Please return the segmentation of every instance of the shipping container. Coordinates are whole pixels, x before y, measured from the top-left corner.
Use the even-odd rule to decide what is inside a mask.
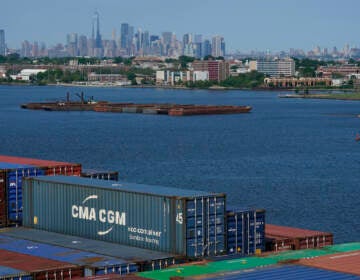
[[[51,161],[27,158],[0,155],[0,227],[5,227],[9,225],[20,225],[22,221],[22,178],[26,176],[53,175],[73,175],[80,176],[81,172],[81,164],[63,162]]]
[[[266,243],[266,247],[270,250],[274,251],[290,249],[294,250],[314,248],[319,248],[333,244],[333,237],[332,233],[311,230],[268,224],[266,224],[265,231]]]
[[[89,169],[82,169],[81,176],[81,177],[95,179],[110,180],[114,181],[118,181],[119,179],[119,173],[116,171],[104,171]]]
[[[41,257],[57,261],[65,262],[80,266],[84,266],[85,270],[85,276],[100,275],[114,273],[122,275],[132,273],[138,271],[138,265],[134,263],[130,263],[118,258],[111,257],[90,252],[72,249],[43,243],[35,242],[23,239],[19,239],[7,236],[0,233],[0,249],[29,255],[39,257]]]
[[[123,182],[116,182],[69,176],[44,177],[26,179],[24,191],[24,207],[25,211],[24,226],[40,229],[118,243],[192,257],[198,257],[216,255],[225,253],[225,195],[200,191],[145,185]]]
[[[0,249],[0,265],[5,266],[26,272],[27,275],[31,275],[34,279],[38,280],[53,279],[71,279],[83,276],[83,268],[79,266],[73,265],[68,263],[51,260],[44,258],[36,257],[24,254],[9,251]]]
[[[20,239],[49,244],[80,251],[89,251],[93,253],[121,259],[128,263],[136,263],[140,271],[163,269],[171,265],[182,263],[187,260],[185,258],[176,255],[134,247],[113,243],[62,234],[22,227],[12,227],[2,231],[0,235]]]
[[[348,273],[360,276],[360,249],[359,251],[349,252],[330,255],[313,258],[300,259],[298,263],[302,265],[329,270],[346,273]]]
[[[15,269],[10,267],[2,266],[0,264],[0,279],[3,280],[31,280],[33,279],[31,275],[21,270]]]
[[[7,207],[6,188],[6,173],[4,170],[0,170],[0,228],[2,227],[6,227],[8,223],[7,211]]]
[[[55,161],[44,160],[31,158],[17,157],[12,156],[0,155],[0,162],[17,164],[21,164],[39,167],[45,169],[45,175],[49,175],[53,176],[57,175],[76,176],[81,176],[81,164],[65,162]]]
[[[268,234],[265,238],[265,251],[277,252],[291,250],[295,250],[295,244],[293,239],[286,238],[284,237],[272,236]]]
[[[227,241],[227,254],[237,254],[246,255],[259,254],[265,250],[265,210],[261,209],[239,209],[235,210],[227,210],[226,219]]]
[[[2,194],[1,196],[5,198],[4,203],[2,203],[0,216],[2,217],[6,216],[6,221],[2,218],[4,226],[11,224],[20,224],[22,220],[22,181],[25,176],[34,176],[45,175],[45,170],[41,168],[31,165],[10,163],[4,162],[0,162],[0,168],[3,172],[3,180],[0,181],[0,190]]]

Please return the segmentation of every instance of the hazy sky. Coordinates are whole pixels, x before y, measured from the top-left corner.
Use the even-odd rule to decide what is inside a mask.
[[[6,42],[10,48],[20,48],[22,40],[45,42],[48,46],[66,42],[66,34],[74,32],[91,36],[91,22],[95,9],[100,13],[100,29],[104,39],[109,39],[115,27],[118,36],[121,22],[127,22],[137,28],[148,31],[152,34],[159,34],[163,31],[173,31],[180,39],[184,33],[192,33],[203,34],[206,38],[218,34],[225,36],[227,50],[287,50],[291,48],[301,48],[308,50],[317,45],[330,48],[334,46],[341,48],[348,42],[351,46],[360,46],[359,30],[360,24],[360,0],[205,0],[81,0],[22,0],[12,1],[0,0],[0,29],[5,29]]]

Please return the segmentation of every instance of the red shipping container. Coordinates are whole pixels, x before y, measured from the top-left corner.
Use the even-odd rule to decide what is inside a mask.
[[[349,252],[323,256],[309,259],[303,259],[299,260],[299,264],[313,267],[323,269],[352,274],[360,275],[360,251],[352,251],[354,252]]]
[[[0,265],[24,271],[32,275],[34,279],[40,280],[51,279],[73,279],[76,277],[82,277],[84,269],[82,267],[67,263],[48,259],[9,251],[5,250],[0,250]]]
[[[0,162],[12,163],[17,164],[23,164],[35,166],[47,169],[46,170],[46,174],[51,176],[60,175],[80,176],[82,171],[81,164],[75,163],[64,162],[44,160],[30,158],[16,157],[10,156],[0,155]]]
[[[273,250],[277,251],[277,248],[284,249],[292,249],[294,250],[312,248],[319,248],[333,244],[333,236],[331,233],[297,228],[267,224],[266,223],[265,230],[265,236],[267,240],[267,247],[269,250]],[[281,244],[288,244],[284,246]]]

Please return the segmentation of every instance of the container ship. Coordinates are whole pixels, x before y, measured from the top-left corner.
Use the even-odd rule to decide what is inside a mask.
[[[360,243],[353,243],[333,245],[333,237],[331,233],[274,225],[266,222],[264,209],[236,208],[227,206],[226,194],[139,184],[120,181],[116,171],[84,170],[80,163],[74,163],[7,156],[0,156],[0,279],[122,279],[182,279],[188,277],[195,279],[288,279],[312,279],[319,277],[325,279],[360,279]]]

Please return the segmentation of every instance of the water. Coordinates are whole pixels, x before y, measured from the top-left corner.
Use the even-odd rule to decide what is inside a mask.
[[[144,89],[37,87],[0,86],[0,154],[82,163],[84,167],[119,171],[121,179],[126,181],[228,193],[228,204],[241,207],[248,206],[266,209],[268,223],[301,227],[334,233],[336,243],[355,241],[360,241],[360,174],[360,143],[355,142],[355,133],[360,130],[360,103],[348,101],[287,99],[277,98],[277,92],[176,90]],[[83,91],[87,97],[93,96],[97,100],[145,103],[167,102],[172,103],[252,105],[254,110],[249,114],[178,117],[171,117],[160,115],[121,114],[86,112],[51,112],[22,110],[19,105],[28,102],[47,101],[65,97],[66,90],[72,93]]]

